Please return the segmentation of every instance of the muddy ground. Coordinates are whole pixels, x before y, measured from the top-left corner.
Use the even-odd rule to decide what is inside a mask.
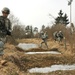
[[[48,44],[49,48],[48,50],[44,44],[43,47],[43,48],[38,47],[40,48],[31,49],[26,51],[21,50],[23,49],[18,48],[12,44],[9,43],[9,42],[5,44],[4,55],[2,56],[0,56],[0,75],[75,75],[75,70],[74,70],[68,71],[70,70],[64,71],[57,71],[43,74],[41,73],[29,73],[28,70],[29,69],[36,67],[48,67],[55,64],[75,64],[75,56],[74,47],[72,52],[70,45],[67,43],[67,51],[64,47],[64,42],[63,42],[59,44],[59,43],[52,40],[48,39]],[[25,54],[26,52],[37,51],[35,52],[40,51],[40,52],[43,51],[54,51],[52,50],[61,52],[61,54],[43,54],[37,55],[39,54],[33,54],[31,55]],[[17,40],[18,42],[23,43],[34,43],[39,45],[40,44],[42,40],[40,39],[20,39],[22,40]]]

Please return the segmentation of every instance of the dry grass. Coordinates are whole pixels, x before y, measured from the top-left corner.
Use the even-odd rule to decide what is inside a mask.
[[[55,55],[51,54],[43,54],[37,55],[39,54],[30,55],[24,54],[24,52],[20,50],[17,49],[14,45],[10,44],[7,43],[5,47],[6,47],[5,51],[4,51],[5,53],[3,57],[3,59],[7,60],[8,61],[7,66],[1,66],[0,73],[3,73],[3,75],[72,75],[70,74],[75,75],[73,74],[75,71],[71,70],[73,71],[58,71],[45,74],[38,73],[32,74],[28,73],[28,72],[27,70],[31,68],[38,67],[46,67],[56,64],[74,64],[75,62],[75,53],[71,52],[70,48],[71,50],[71,48],[68,43],[67,49],[68,48],[66,51],[64,48],[63,41],[60,45],[58,42],[55,42],[49,39],[48,43],[49,49],[40,49],[42,48],[31,49],[28,51],[37,51],[35,52],[40,51],[49,51],[54,50],[59,51],[63,54],[56,55],[55,53]],[[29,43],[35,43],[39,44],[39,41],[42,39],[22,39],[24,40],[19,40],[17,41],[21,41]],[[11,71],[12,69],[12,73]]]

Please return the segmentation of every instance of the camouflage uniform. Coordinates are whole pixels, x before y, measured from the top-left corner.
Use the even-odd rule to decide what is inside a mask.
[[[53,37],[56,42],[58,37],[58,32],[56,30],[53,34]]]
[[[41,37],[43,41],[41,43],[41,48],[43,43],[45,43],[46,47],[48,48],[47,41],[48,36],[46,32],[44,33],[43,34],[42,32]]]
[[[62,41],[63,37],[63,35],[62,31],[57,32],[57,31],[53,33],[53,36],[55,41],[60,41],[58,42]]]
[[[0,55],[1,55],[5,54],[3,53],[4,47],[5,42],[6,44],[6,36],[11,34],[11,25],[10,21],[7,17],[1,16],[0,17]]]
[[[61,41],[62,43],[63,35],[62,31],[59,31],[58,33],[58,37],[59,43]]]

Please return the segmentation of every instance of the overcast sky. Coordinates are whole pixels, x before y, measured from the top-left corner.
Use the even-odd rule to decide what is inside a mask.
[[[59,16],[58,15],[59,10],[61,10],[68,15],[69,18],[70,14],[70,6],[68,6],[68,0],[0,0],[0,9],[1,11],[3,7],[8,7],[15,16],[18,17],[21,22],[25,25],[33,25],[33,27],[39,27],[40,28],[43,24],[47,26],[53,22],[51,21],[53,21],[55,20],[51,17],[49,17],[49,14],[53,15],[55,17]],[[74,16],[75,12],[75,8],[74,10],[75,6],[75,0],[73,0],[72,5],[72,21],[75,25],[75,14]]]

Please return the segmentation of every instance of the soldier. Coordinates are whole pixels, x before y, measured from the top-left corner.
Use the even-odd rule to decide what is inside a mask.
[[[0,16],[0,55],[1,55],[5,54],[3,53],[4,47],[5,42],[6,44],[6,37],[7,35],[11,35],[11,24],[9,19],[7,18],[10,13],[10,10],[6,7],[4,8],[3,8],[2,12],[2,16]]]
[[[62,42],[63,36],[63,35],[62,31],[59,31],[58,34],[58,41],[61,42]]]
[[[47,40],[48,38],[47,32],[44,33],[43,31],[41,34],[41,37],[43,41],[41,43],[41,48],[42,46],[42,45],[44,42],[48,50]]]
[[[58,32],[56,30],[53,34],[53,37],[56,42],[58,37]]]

